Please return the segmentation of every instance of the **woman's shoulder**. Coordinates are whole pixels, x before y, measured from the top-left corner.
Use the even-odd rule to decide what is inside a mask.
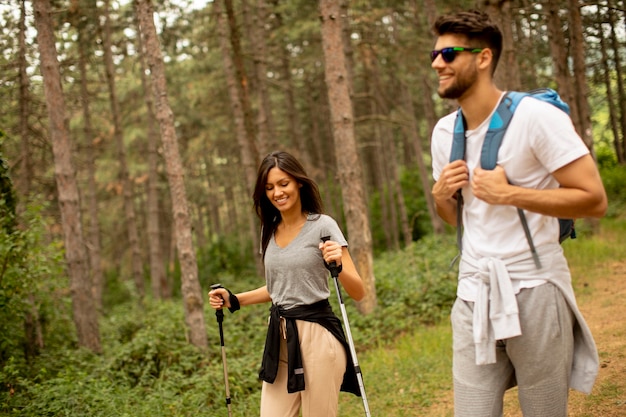
[[[331,216],[326,214],[309,214],[309,221],[312,221],[315,229],[319,231],[321,235],[326,236],[330,236],[332,240],[339,242],[343,245],[347,246],[347,242],[339,225],[335,219]]]
[[[311,214],[308,214],[308,220],[310,221],[314,221],[321,225],[330,224],[337,224],[336,220],[334,218],[327,214],[319,213],[315,213]]]

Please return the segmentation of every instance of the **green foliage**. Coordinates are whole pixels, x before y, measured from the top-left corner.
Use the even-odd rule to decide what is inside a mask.
[[[63,252],[58,242],[45,243],[42,240],[48,225],[44,223],[37,208],[29,207],[22,217],[23,230],[7,234],[4,230],[0,230],[0,255],[3,259],[12,258],[7,264],[0,281],[0,381],[4,381],[0,389],[0,410],[4,410],[16,392],[21,392],[22,388],[46,379],[50,376],[33,365],[33,355],[37,353],[38,347],[26,333],[27,328],[33,331],[38,324],[45,343],[45,349],[38,358],[44,363],[55,364],[59,359],[59,355],[74,355],[75,343],[74,329],[71,320],[66,276],[63,267]],[[18,395],[19,402],[29,400]]]
[[[242,247],[239,239],[233,239],[229,240],[224,237],[219,237],[205,247],[199,249],[198,256],[198,267],[202,285],[208,286],[215,282],[202,282],[214,277],[226,274],[231,274],[237,276],[244,275],[248,275],[254,272],[254,260],[251,255],[252,251],[252,246],[247,244]]]
[[[0,379],[6,383],[0,393],[0,414],[28,416],[166,416],[225,415],[223,369],[218,327],[214,311],[205,305],[205,320],[209,346],[207,351],[198,350],[187,342],[182,301],[176,299],[171,301],[146,300],[141,307],[133,302],[120,303],[110,308],[100,325],[104,353],[100,356],[73,346],[57,344],[48,349],[28,366],[14,356],[7,360],[0,369]],[[355,343],[361,351],[380,345],[406,331],[414,331],[426,323],[433,323],[447,314],[454,297],[455,273],[449,270],[449,263],[456,251],[452,237],[427,237],[400,252],[385,254],[375,261],[379,306],[375,312],[367,316],[359,315],[353,302],[345,300]],[[257,376],[264,344],[269,305],[247,306],[233,315],[226,311],[223,323],[230,389],[235,417],[257,415],[260,395],[260,383]],[[262,286],[262,280],[253,274],[236,275],[223,271],[214,278],[235,292]],[[330,300],[339,316],[337,297],[333,294]],[[60,337],[68,334],[69,329],[59,329]]]
[[[425,416],[431,415],[419,409],[430,406],[437,401],[435,394],[450,387],[452,381],[451,372],[452,363],[451,347],[452,337],[449,322],[435,325],[418,328],[395,339],[392,344],[387,343],[377,348],[369,350],[359,357],[359,361],[364,377],[364,382],[371,414],[378,416]],[[360,399],[351,395],[342,394],[339,408],[341,416],[358,416],[363,414],[363,405]]]
[[[377,257],[374,265],[376,280],[376,290],[379,307],[371,314],[364,316],[359,314],[351,304],[347,304],[351,325],[354,329],[354,338],[359,347],[368,348],[390,339],[401,333],[412,330],[420,326],[437,322],[448,314],[454,300],[457,280],[456,271],[450,268],[450,264],[456,253],[456,247],[452,237],[427,236],[409,247],[397,252],[388,252]]]
[[[626,209],[626,166],[622,165],[612,165],[610,166],[601,168],[601,174],[603,182],[608,198],[609,206],[607,212],[607,217],[614,217],[623,216]]]
[[[432,232],[432,227],[427,206],[427,202],[422,188],[418,169],[415,167],[411,169],[401,169],[400,180],[408,218],[412,241],[418,241],[423,237]],[[376,255],[388,250],[392,249],[387,247],[385,237],[385,227],[382,221],[381,195],[378,191],[370,194],[369,208],[370,212],[370,224],[372,232],[372,237]],[[394,226],[401,231],[401,225],[398,224]],[[390,193],[388,189],[384,193]]]
[[[428,234],[432,233],[432,226],[426,200],[420,179],[419,169],[415,167],[411,169],[402,169],[400,180],[407,208],[407,213],[410,220],[410,225],[412,229],[412,240],[417,241]]]

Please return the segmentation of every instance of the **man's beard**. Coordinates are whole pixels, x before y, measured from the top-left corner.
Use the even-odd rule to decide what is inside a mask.
[[[464,73],[458,73],[454,83],[443,90],[439,89],[438,93],[441,98],[448,99],[459,99],[473,86],[476,81],[477,77],[477,72],[475,67],[470,67],[470,69]]]

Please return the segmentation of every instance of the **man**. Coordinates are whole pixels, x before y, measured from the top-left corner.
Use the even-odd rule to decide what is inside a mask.
[[[457,190],[462,189],[463,204],[462,219],[463,233],[457,297],[451,313],[453,333],[453,369],[456,416],[481,417],[502,415],[504,391],[517,384],[521,408],[525,417],[566,417],[569,387],[589,393],[597,375],[598,359],[594,341],[576,305],[569,269],[560,244],[558,218],[602,217],[607,209],[607,198],[596,166],[587,148],[576,133],[568,116],[551,104],[527,97],[519,103],[499,149],[498,164],[494,170],[481,169],[479,160],[483,141],[491,118],[504,92],[494,84],[493,77],[502,47],[502,36],[498,27],[483,12],[469,11],[441,17],[433,24],[437,39],[430,59],[439,79],[438,94],[443,98],[458,100],[465,121],[466,159],[449,162],[456,112],[442,118],[433,130],[432,147],[434,185],[432,190],[438,213],[446,222],[457,227]],[[516,208],[523,208],[542,267],[535,266]]]

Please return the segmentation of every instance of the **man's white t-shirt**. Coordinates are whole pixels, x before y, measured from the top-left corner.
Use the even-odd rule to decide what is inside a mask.
[[[551,104],[526,96],[519,104],[508,127],[499,150],[497,164],[503,167],[510,182],[521,187],[539,189],[551,189],[559,187],[558,182],[552,177],[551,173],[589,153],[588,149],[576,132],[569,116]],[[464,202],[463,215],[463,253],[477,259],[488,257],[505,258],[528,252],[530,257],[529,247],[515,206],[491,205],[474,197],[469,186],[462,189]],[[440,119],[433,131],[431,147],[434,180],[438,180],[444,166],[449,162],[456,111]],[[558,242],[559,234],[558,218],[525,211],[534,244],[538,248],[545,244]],[[491,118],[491,114],[477,129],[466,131],[466,157],[471,179],[474,169],[479,166],[482,146]]]

